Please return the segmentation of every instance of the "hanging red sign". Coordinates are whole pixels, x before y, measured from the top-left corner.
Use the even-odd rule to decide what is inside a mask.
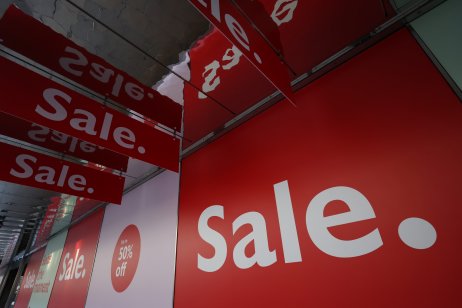
[[[122,171],[127,171],[128,160],[127,156],[120,155],[103,148],[67,135],[62,133],[37,124],[28,122],[1,112],[0,113],[0,134],[1,134],[36,145],[47,148],[54,151],[66,154],[102,165],[114,169]]]
[[[115,101],[143,115],[174,129],[179,130],[181,126],[182,107],[169,98],[146,86],[124,72],[115,68],[104,60],[94,55],[38,21],[24,13],[13,5],[8,8],[0,22],[0,42],[7,47],[37,62],[82,85]],[[26,39],[23,33],[29,33]]]
[[[252,25],[229,0],[210,0],[206,1],[202,0],[189,0],[189,2],[197,8],[214,26],[218,28],[229,41],[233,43],[260,72],[277,88],[278,88],[289,101],[293,102],[288,69],[279,58],[274,50],[265,41],[261,35],[254,29]]]
[[[99,171],[66,161],[62,161],[48,156],[0,142],[0,153],[2,153],[2,164],[0,164],[0,180],[43,189],[61,192],[72,195],[81,196],[102,201],[120,204],[122,197],[124,182],[124,178],[108,173]]]
[[[119,153],[145,161],[173,171],[178,171],[179,143],[178,139],[126,116],[119,112],[101,105],[86,97],[52,81],[4,58],[0,58],[0,66],[2,70],[0,77],[0,89],[2,96],[0,103],[0,111],[49,128]]]

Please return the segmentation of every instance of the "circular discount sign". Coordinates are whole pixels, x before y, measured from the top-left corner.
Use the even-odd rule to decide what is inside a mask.
[[[111,269],[111,279],[114,290],[118,292],[123,292],[130,284],[133,279],[136,272],[139,260],[141,245],[141,240],[138,228],[133,224],[126,227],[122,232],[119,237],[114,250]]]

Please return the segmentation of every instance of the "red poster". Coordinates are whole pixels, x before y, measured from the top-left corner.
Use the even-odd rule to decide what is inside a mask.
[[[189,0],[193,5],[238,48],[253,65],[277,88],[291,101],[293,96],[290,84],[291,80],[288,69],[277,55],[254,28],[250,22],[243,16],[230,0],[224,0],[220,1],[212,0],[205,1],[201,0]]]
[[[64,193],[114,203],[120,204],[122,197],[124,182],[124,178],[106,172],[102,172],[73,163],[60,160],[28,150],[2,143],[0,143],[0,153],[2,153],[2,164],[0,164],[0,179],[5,181]]]
[[[182,161],[175,295],[175,308],[241,307],[462,307],[459,279],[462,274],[462,257],[460,223],[462,198],[460,185],[462,181],[462,104],[410,34],[405,29],[389,37],[296,93],[297,109],[280,102]]]
[[[22,279],[20,290],[16,299],[14,307],[17,308],[27,308],[31,297],[37,276],[45,251],[45,249],[42,249],[35,253],[31,256],[26,269],[23,276],[23,281]]]
[[[117,111],[101,105],[86,97],[33,72],[2,57],[0,63],[2,70],[0,76],[0,89],[2,93],[2,98],[0,102],[0,110],[11,115],[49,128],[119,153],[145,161],[174,171],[178,171],[179,142],[176,138],[124,115]]]
[[[176,130],[180,130],[181,125],[182,107],[169,98],[146,86],[124,72],[114,67],[102,59],[92,54],[33,18],[25,14],[12,4],[6,12],[0,22],[0,37],[2,44],[82,85],[150,118]],[[29,34],[25,38],[24,33]]]
[[[87,299],[87,294],[92,272],[100,231],[102,221],[104,214],[104,209],[101,208],[84,220],[73,227],[69,230],[61,257],[61,259],[48,305],[49,308],[54,307],[60,308],[65,307],[75,308],[84,307]]]
[[[72,156],[106,166],[110,168],[126,172],[128,163],[128,157],[113,152],[92,144],[67,135],[62,133],[37,124],[28,122],[1,112],[0,113],[0,134],[46,148],[54,151]]]
[[[45,249],[41,249],[33,254],[30,258],[22,279],[20,291],[16,299],[14,308],[27,308],[35,283],[42,259],[44,255]],[[35,246],[39,245],[44,242],[50,233],[59,207],[62,199],[58,197],[53,197],[51,200],[51,204],[49,205],[41,223],[39,230],[38,230],[35,242]]]

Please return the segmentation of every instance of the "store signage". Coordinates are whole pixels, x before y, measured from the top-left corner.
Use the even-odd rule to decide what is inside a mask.
[[[0,57],[0,65],[2,69],[0,76],[0,89],[3,95],[0,105],[0,111],[49,128],[119,153],[145,161],[173,171],[178,171],[179,140],[157,129],[147,126],[117,111],[96,103],[92,100],[8,60]],[[26,81],[31,81],[25,86]]]
[[[43,258],[46,249],[41,249],[33,254],[30,258],[26,269],[24,273],[24,277],[21,283],[20,290],[16,299],[14,307],[17,308],[28,308],[28,304],[32,294],[35,284],[40,267],[42,258]]]
[[[54,151],[72,156],[106,166],[110,168],[126,172],[128,163],[128,157],[123,155],[118,154],[103,148],[67,135],[62,133],[37,124],[28,122],[1,112],[0,113],[0,134],[46,148]]]
[[[105,212],[90,284],[85,308],[118,307],[172,307],[172,303],[175,280],[176,236],[178,212],[179,173],[166,171],[124,195],[122,206],[107,205]],[[85,253],[85,264],[89,261]]]
[[[0,153],[2,153],[2,163],[0,166],[0,179],[5,181],[39,188],[49,190],[56,191],[103,201],[115,203],[120,203],[121,201],[124,182],[124,178],[106,172],[102,172],[73,163],[60,160],[24,149],[6,144],[0,143]]]
[[[56,307],[85,307],[85,303],[87,298],[87,294],[92,272],[94,260],[96,253],[102,220],[104,215],[104,209],[101,208],[81,222],[74,226],[68,233],[55,279],[53,289],[47,307],[51,308]],[[73,219],[78,217],[74,211]]]
[[[99,57],[92,54],[33,18],[25,14],[12,4],[0,21],[0,39],[2,44],[78,83],[119,103],[145,116],[179,131],[181,127],[182,107],[169,98],[146,86],[124,72],[114,67]],[[27,39],[23,34],[28,33]]]
[[[141,238],[139,230],[136,225],[131,224],[124,229],[118,239],[113,254],[111,269],[111,280],[114,290],[118,292],[122,292],[126,290],[134,278],[138,265],[141,247]]]
[[[55,235],[48,242],[40,265],[31,297],[27,307],[30,308],[36,308],[47,307],[51,293],[54,288],[54,284],[63,249],[68,232],[67,227],[65,230],[61,230],[68,226],[71,220],[77,197],[74,196],[62,195],[58,212],[52,227],[51,233]],[[57,233],[58,229],[62,232]]]
[[[224,36],[234,44],[259,71],[277,88],[278,88],[289,101],[293,102],[293,96],[290,84],[290,79],[288,69],[279,58],[276,53],[257,31],[253,27],[232,3],[230,0],[189,0],[210,22],[222,32]]]
[[[347,240],[340,239],[331,233],[330,228],[343,225],[356,223],[376,218],[375,213],[371,204],[362,193],[350,187],[337,186],[327,189],[321,192],[312,199],[307,208],[305,220],[308,233],[316,247],[326,254],[338,258],[353,258],[368,254],[378,249],[384,244],[378,228],[372,230],[353,239]],[[256,211],[243,213],[232,222],[233,234],[245,225],[252,225],[252,232],[238,242],[233,249],[233,261],[238,268],[245,269],[255,266],[266,267],[276,263],[277,259],[276,250],[270,250],[268,244],[268,236],[266,228],[266,221],[263,215]],[[273,185],[285,264],[302,262],[300,246],[288,182],[284,181]],[[225,219],[223,206],[213,205],[204,210],[199,218],[198,227],[199,234],[203,240],[214,247],[215,255],[210,258],[204,258],[199,252],[197,261],[198,268],[206,272],[213,272],[219,270],[225,263],[227,256],[227,242],[221,234],[208,226],[208,221],[214,217]],[[427,249],[435,244],[437,237],[437,232],[429,222],[419,218],[413,217],[403,221],[400,226],[400,236],[407,245],[416,249]],[[350,211],[325,217],[324,212],[327,205],[334,201],[343,201],[348,207]],[[250,242],[254,242],[255,253],[250,258],[246,252],[246,248]],[[421,238],[415,235],[420,234]]]

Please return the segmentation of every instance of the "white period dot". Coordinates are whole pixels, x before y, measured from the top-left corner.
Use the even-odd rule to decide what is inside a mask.
[[[143,146],[139,146],[138,148],[138,152],[141,154],[144,154],[145,152],[145,148]]]
[[[254,56],[258,63],[262,64],[262,61],[260,56],[259,56],[255,51]]]
[[[432,224],[425,220],[420,218],[412,217],[413,218],[408,218],[401,222],[399,226],[398,231],[399,236],[404,243],[410,247],[416,249],[426,249],[431,247],[436,241],[437,237],[437,233],[435,229]]]
[[[92,194],[94,191],[94,189],[90,187],[90,188],[87,189],[88,193]]]

